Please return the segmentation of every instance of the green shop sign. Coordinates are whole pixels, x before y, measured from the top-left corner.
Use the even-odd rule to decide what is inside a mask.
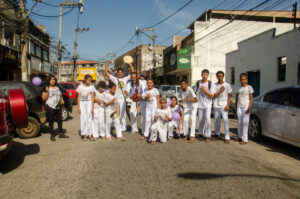
[[[177,68],[180,69],[190,69],[191,67],[191,50],[190,46],[186,46],[188,47],[185,47],[181,49],[177,52]]]

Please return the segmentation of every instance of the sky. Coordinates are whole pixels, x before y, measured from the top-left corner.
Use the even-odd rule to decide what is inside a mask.
[[[82,60],[99,60],[106,57],[106,52],[114,52],[120,55],[136,47],[136,45],[153,43],[146,36],[134,37],[131,42],[128,42],[135,32],[135,27],[142,28],[148,27],[164,19],[191,0],[84,0],[84,6],[83,13],[79,14],[78,8],[74,8],[70,12],[63,16],[62,23],[62,43],[71,55],[65,55],[63,60],[67,60],[73,56],[75,35],[74,31],[78,24],[78,28],[85,28],[89,27],[89,32],[78,32],[78,57]],[[191,23],[202,14],[205,10],[214,8],[223,9],[232,8],[242,2],[247,2],[238,9],[247,9],[261,1],[255,0],[250,1],[233,0],[194,0],[174,16],[159,25],[155,27],[156,43],[167,46],[172,45],[172,35],[177,32],[180,31],[177,35],[187,35],[190,31],[184,28]],[[37,16],[36,14],[47,16],[59,16],[59,7],[50,6],[42,3],[38,3],[29,16],[37,25],[45,25],[47,33],[58,43],[59,17],[45,17]],[[46,3],[57,6],[64,0],[42,0]],[[27,9],[31,9],[35,1],[31,0],[27,0]],[[64,13],[68,11],[71,8],[65,8]]]

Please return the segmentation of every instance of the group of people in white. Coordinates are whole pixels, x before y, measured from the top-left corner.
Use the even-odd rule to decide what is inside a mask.
[[[159,92],[154,86],[153,79],[149,78],[145,81],[143,75],[138,79],[134,67],[129,63],[132,73],[124,78],[124,72],[122,68],[117,69],[117,76],[110,75],[108,68],[111,62],[107,61],[105,71],[110,80],[108,87],[108,91],[105,90],[107,84],[103,81],[98,82],[97,89],[91,83],[93,78],[89,75],[86,75],[82,84],[77,88],[78,96],[78,110],[80,114],[81,124],[81,134],[84,140],[95,140],[100,137],[103,139],[112,140],[111,133],[111,128],[114,127],[117,140],[125,141],[122,132],[127,131],[126,118],[126,97],[130,97],[132,101],[130,109],[130,119],[131,133],[138,133],[137,118],[141,114],[141,124],[142,130],[140,139],[149,141],[151,144],[155,144],[158,139],[161,142],[166,142],[173,139],[174,131],[178,137],[182,137],[190,143],[195,142],[195,136],[196,122],[198,125],[198,134],[208,143],[212,137],[217,137],[221,139],[220,135],[221,123],[221,116],[223,119],[225,136],[224,143],[230,143],[228,112],[230,108],[232,90],[230,84],[224,82],[224,72],[218,71],[216,75],[219,82],[213,83],[208,80],[209,72],[206,68],[203,70],[201,75],[202,79],[197,82],[196,87],[196,93],[188,84],[187,80],[181,80],[178,100],[175,96],[168,98],[160,98]],[[236,90],[236,99],[238,122],[238,140],[240,144],[246,144],[248,141],[248,135],[249,115],[252,104],[253,92],[253,88],[246,83],[248,79],[247,74],[243,73],[240,76],[241,85]],[[212,136],[211,129],[211,112],[213,106],[215,125],[215,132]],[[198,122],[196,119],[198,111]]]

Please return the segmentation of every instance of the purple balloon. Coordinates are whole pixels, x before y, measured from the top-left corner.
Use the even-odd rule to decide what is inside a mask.
[[[177,112],[173,112],[172,116],[173,120],[180,120],[180,114]]]
[[[42,84],[42,80],[38,77],[34,77],[32,80],[32,83],[36,86],[40,86]]]
[[[172,99],[168,98],[165,100],[167,101],[166,105],[168,108],[171,104],[171,100]]]

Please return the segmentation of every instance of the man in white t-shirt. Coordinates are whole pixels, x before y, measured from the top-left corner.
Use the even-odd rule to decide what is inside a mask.
[[[182,86],[179,90],[179,102],[182,104],[183,108],[183,133],[185,137],[184,139],[187,141],[190,136],[190,140],[189,143],[193,143],[195,140],[195,126],[197,109],[196,106],[198,101],[195,93],[192,88],[187,86],[187,80],[181,80],[180,85]],[[188,132],[189,128],[189,120],[191,120],[191,126],[190,133]]]
[[[126,98],[124,92],[125,92],[127,88],[126,87],[127,83],[130,79],[130,75],[128,75],[124,77],[124,71],[122,68],[118,68],[117,71],[117,77],[114,76],[109,73],[108,69],[111,62],[110,60],[106,62],[106,64],[105,73],[114,84],[117,85],[116,94],[117,101],[120,107],[120,117],[121,129],[122,131],[126,131],[127,130],[126,119]],[[133,73],[134,71],[134,69],[132,65],[130,63],[130,66]]]
[[[207,69],[203,69],[201,74],[202,78],[203,79],[197,82],[197,86],[198,96],[197,95],[198,101],[198,131],[200,135],[204,137],[206,142],[209,142],[211,137],[211,120],[210,115],[211,117],[212,100],[213,96],[212,91],[212,86],[210,81],[208,80],[209,72]]]
[[[230,143],[229,128],[229,124],[228,113],[231,100],[231,96],[232,90],[230,85],[226,82],[224,82],[224,72],[219,70],[216,74],[218,81],[219,82],[214,83],[213,86],[214,99],[213,100],[214,113],[215,123],[215,135],[219,137],[220,135],[221,121],[221,117],[222,115],[224,125],[225,137],[225,143]]]
[[[239,86],[236,90],[236,100],[237,106],[238,126],[238,139],[240,140],[239,144],[247,144],[248,140],[248,130],[250,115],[250,110],[252,106],[253,99],[253,95],[254,91],[252,87],[246,83],[248,83],[248,77],[246,73],[242,73],[241,75],[240,73],[240,80],[241,86]]]

